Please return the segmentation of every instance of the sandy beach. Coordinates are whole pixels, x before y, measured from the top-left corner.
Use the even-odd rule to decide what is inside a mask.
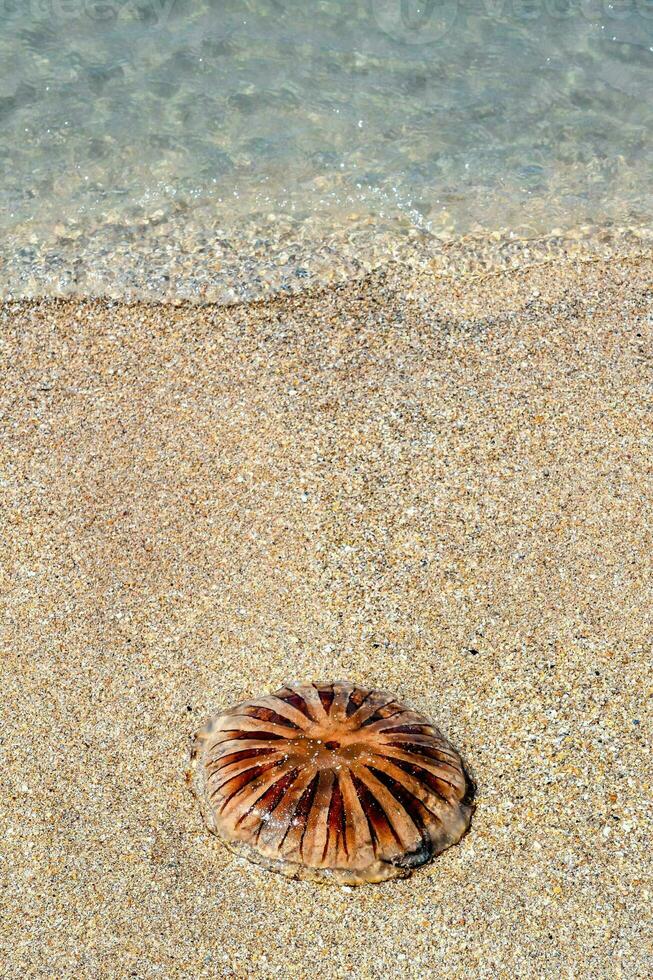
[[[2,348],[2,738],[2,978],[219,978],[650,977],[653,973],[650,923],[652,883],[651,645],[653,636],[653,259],[626,255],[609,261],[562,258],[526,270],[455,279],[392,268],[352,284],[248,306],[204,307],[65,300],[6,303],[0,309]],[[207,832],[184,779],[190,738],[210,713],[290,680],[333,678],[386,688],[431,717],[462,754],[479,788],[471,830],[461,843],[406,880],[346,889],[284,879],[235,857]]]

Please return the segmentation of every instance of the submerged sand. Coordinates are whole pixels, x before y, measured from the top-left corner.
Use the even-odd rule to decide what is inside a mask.
[[[560,259],[541,267],[466,280],[393,270],[324,293],[226,309],[58,301],[8,304],[0,309],[5,371],[2,391],[3,625],[1,788],[4,977],[108,978],[129,977],[649,977],[653,972],[650,921],[652,882],[651,644],[653,633],[653,260],[639,257],[587,262]],[[189,738],[210,712],[290,679],[335,678],[389,689],[431,716],[463,754],[478,784],[476,818],[464,841],[407,880],[351,890],[290,881],[236,858],[207,833],[184,780]]]

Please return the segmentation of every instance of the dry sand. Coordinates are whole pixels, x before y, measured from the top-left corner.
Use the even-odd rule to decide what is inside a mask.
[[[651,693],[653,494],[653,260],[626,258],[609,262],[564,260],[528,271],[455,281],[393,271],[321,294],[232,309],[56,302],[5,305],[0,312],[5,363],[2,399],[3,614],[2,861],[4,978],[241,977],[651,977]],[[206,832],[183,778],[189,737],[209,712],[289,679],[334,677],[388,688],[429,714],[463,753],[480,787],[472,830],[462,843],[405,881],[346,890],[287,880],[235,858]]]

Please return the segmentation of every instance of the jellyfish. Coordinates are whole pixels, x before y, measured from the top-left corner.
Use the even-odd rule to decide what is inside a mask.
[[[458,753],[427,718],[382,691],[365,689],[344,681],[325,683],[290,684],[272,694],[252,698],[211,719],[194,736],[188,777],[208,829],[239,855],[286,876],[353,886],[407,875],[459,841],[469,828],[473,810],[474,785]]]

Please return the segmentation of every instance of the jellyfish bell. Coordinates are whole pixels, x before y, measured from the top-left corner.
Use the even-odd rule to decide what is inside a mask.
[[[468,829],[472,817],[474,787],[457,752],[428,719],[382,691],[363,689],[344,681],[319,684],[289,684],[273,694],[248,700],[209,720],[194,737],[188,778],[207,826],[235,852],[272,870],[292,877],[352,885],[404,876],[459,841]]]

